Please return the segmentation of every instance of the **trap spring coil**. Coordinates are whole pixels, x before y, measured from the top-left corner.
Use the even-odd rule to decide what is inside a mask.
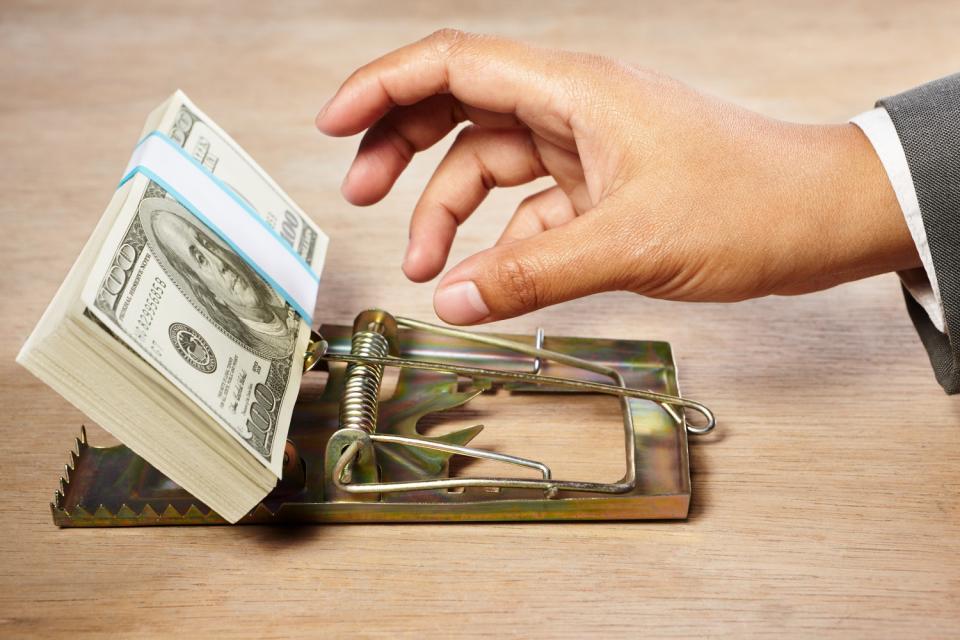
[[[355,321],[350,353],[331,352],[326,341],[317,333],[305,358],[305,368],[309,369],[321,360],[346,363],[344,389],[340,406],[340,433],[345,431],[344,447],[334,453],[328,473],[334,488],[349,494],[371,494],[480,487],[543,490],[547,498],[555,498],[563,491],[609,494],[625,494],[637,489],[637,434],[629,401],[635,398],[658,403],[688,434],[708,434],[716,425],[715,415],[701,403],[675,395],[628,387],[622,375],[616,368],[569,354],[543,349],[541,336],[531,345],[497,336],[478,334],[404,318],[395,318],[383,310],[371,309],[361,313]],[[574,391],[610,394],[620,398],[626,441],[626,475],[617,483],[602,483],[554,479],[548,466],[534,460],[428,439],[376,432],[380,389],[385,366],[452,374],[478,380],[539,385]],[[365,466],[379,480],[379,467],[373,467],[376,443],[386,443],[498,461],[539,470],[543,478],[475,477],[390,481],[352,481],[354,462]],[[534,359],[534,373],[470,366],[458,363],[417,360],[399,355],[397,327],[416,330],[497,347],[529,355]],[[606,384],[587,379],[556,377],[542,374],[536,362],[546,360],[609,377],[614,384]],[[696,426],[687,422],[685,410],[693,410],[706,418],[705,424]]]
[[[383,374],[383,364],[352,363],[347,366],[345,385],[340,407],[340,428],[358,428],[370,433],[376,432],[379,392]],[[385,336],[374,331],[360,331],[353,335],[351,345],[351,355],[366,357],[383,358],[387,356],[389,348],[388,340]]]

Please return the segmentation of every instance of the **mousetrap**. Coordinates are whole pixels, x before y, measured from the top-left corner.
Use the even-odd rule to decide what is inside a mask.
[[[715,417],[703,404],[680,397],[671,348],[666,342],[546,337],[541,329],[532,337],[474,333],[392,316],[378,309],[360,313],[353,326],[325,325],[313,336],[305,358],[304,371],[325,371],[326,381],[317,391],[307,393],[313,373],[306,374],[286,444],[283,477],[274,490],[240,522],[249,523],[483,521],[685,519],[691,495],[687,436],[706,433],[715,427]],[[503,395],[536,394],[547,406],[543,423],[561,428],[578,428],[577,416],[549,410],[551,394],[606,394],[615,397],[622,416],[622,438],[591,440],[591,448],[622,448],[623,474],[618,482],[600,482],[587,478],[556,478],[545,462],[478,447],[482,424],[429,437],[418,430],[418,423],[427,416],[461,407],[478,396],[501,389]],[[223,524],[224,520],[123,445],[108,447],[90,446],[83,429],[50,508],[56,525],[63,527]],[[504,471],[494,475],[451,475],[451,457],[495,461]],[[382,388],[385,367],[399,367],[395,390],[387,395]],[[497,420],[510,421],[510,398],[505,398]],[[538,437],[552,439],[551,426]],[[690,412],[701,414],[697,421],[687,421]]]

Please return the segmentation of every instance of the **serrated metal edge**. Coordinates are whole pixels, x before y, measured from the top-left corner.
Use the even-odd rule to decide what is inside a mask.
[[[245,516],[242,520],[259,520],[263,519],[266,520],[273,519],[276,514],[267,507],[264,503],[260,502],[252,511]]]
[[[81,425],[80,435],[75,438],[74,448],[70,452],[70,462],[64,466],[64,471],[59,480],[58,488],[54,493],[53,499],[50,505],[54,520],[56,524],[61,525],[61,520],[68,520],[72,517],[64,508],[65,496],[69,487],[72,473],[76,468],[81,455],[88,446],[85,426]]]
[[[101,503],[93,513],[80,504],[68,511],[51,503],[51,508],[56,525],[63,527],[171,525],[194,524],[224,524],[225,520],[211,509],[203,510],[195,504],[190,504],[182,514],[173,504],[167,504],[159,514],[148,502],[139,514],[124,502],[115,513]],[[261,511],[258,507],[250,515],[274,517],[272,513],[265,508]]]
[[[143,509],[139,515],[134,516],[140,519],[148,519],[158,523],[160,519],[160,515],[153,509],[151,505],[147,504]]]
[[[119,522],[132,525],[179,524],[193,523],[200,524],[220,524],[226,522],[211,509],[202,510],[195,504],[190,504],[182,515],[173,505],[169,504],[159,513],[148,503],[139,514],[124,502],[115,514],[102,503],[92,512],[80,504],[68,511],[65,507],[65,497],[69,489],[72,477],[84,452],[89,446],[85,426],[81,426],[80,433],[75,439],[74,446],[69,455],[69,461],[65,466],[50,506],[52,516],[55,524],[61,527],[92,526],[107,526]],[[252,515],[273,517],[273,513],[266,509],[262,511],[258,508],[251,512]]]

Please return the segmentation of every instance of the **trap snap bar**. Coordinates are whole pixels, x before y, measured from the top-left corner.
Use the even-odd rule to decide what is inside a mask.
[[[671,348],[666,342],[546,337],[541,329],[532,337],[485,334],[438,326],[369,309],[358,315],[353,326],[325,325],[314,333],[304,359],[304,371],[326,371],[326,381],[320,393],[300,394],[285,449],[283,476],[275,489],[240,522],[251,523],[602,520],[686,518],[691,495],[687,436],[709,433],[717,424],[713,413],[703,404],[680,396]],[[483,427],[479,425],[432,437],[421,435],[416,426],[427,415],[458,407],[500,386],[511,394],[607,394],[617,398],[622,415],[623,439],[597,441],[595,447],[624,447],[624,473],[618,482],[598,482],[589,478],[559,478],[541,461],[473,446]],[[225,524],[224,520],[125,446],[91,447],[82,429],[51,506],[54,522],[62,527]],[[455,456],[495,461],[505,470],[497,475],[450,476],[450,460]],[[384,368],[400,368],[393,394],[382,398]],[[576,416],[556,416],[567,428],[576,427]],[[509,399],[503,401],[502,420],[510,422]]]

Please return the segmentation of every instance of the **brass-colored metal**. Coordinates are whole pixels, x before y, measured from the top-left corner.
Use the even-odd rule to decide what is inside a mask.
[[[716,421],[704,405],[679,397],[671,353],[667,343],[550,337],[547,351],[541,332],[534,339],[476,334],[399,317],[393,325],[389,314],[374,310],[362,313],[352,327],[324,326],[310,343],[303,366],[328,372],[322,389],[312,386],[308,375],[294,411],[282,481],[270,495],[240,522],[329,522],[685,518],[690,500],[686,410],[702,412],[706,420],[701,429],[712,429]],[[620,482],[605,484],[556,479],[542,462],[467,446],[481,431],[481,424],[431,438],[418,433],[417,424],[424,415],[460,406],[496,383],[513,392],[568,393],[602,393],[616,396],[623,412],[626,469]],[[50,509],[59,526],[132,526],[162,524],[221,524],[223,520],[124,446],[101,448],[89,446],[83,431]],[[390,398],[378,399],[373,423],[344,425],[343,401],[350,368],[366,372],[385,366],[400,366],[396,390]],[[449,459],[454,455],[478,457],[537,470],[541,478],[450,478]],[[354,352],[354,337],[368,331],[387,338],[388,352],[373,356]],[[472,381],[465,389],[457,377]]]
[[[351,360],[347,367],[345,387],[341,401],[340,427],[360,429],[369,433],[375,430],[377,422],[377,412],[384,365],[380,362],[387,354],[389,350],[388,340],[379,330],[383,326],[372,322],[370,328],[354,332],[351,342]],[[329,354],[322,359],[330,360]]]
[[[704,404],[676,396],[635,389],[625,389],[619,392],[614,387],[607,389],[582,381],[554,378],[549,379],[532,377],[539,375],[544,358],[616,377],[616,369],[599,365],[587,360],[543,349],[544,333],[542,328],[537,329],[534,348],[516,341],[441,326],[402,317],[396,319],[396,323],[408,327],[477,342],[534,356],[533,374],[525,376],[521,373],[457,366],[448,362],[428,362],[397,358],[383,359],[368,356],[365,362],[387,366],[399,366],[434,371],[446,371],[476,378],[483,377],[508,381],[520,380],[546,386],[563,387],[588,392],[600,392],[658,401],[679,423],[682,419],[673,406],[693,409],[705,417],[706,423],[700,426],[686,424],[687,432],[693,435],[705,435],[716,427],[716,418]],[[354,354],[327,357],[328,345],[321,335],[314,332],[305,352],[304,371],[308,372],[324,359],[360,363],[359,357]],[[355,333],[359,323],[354,322]]]
[[[328,349],[328,345],[326,341],[321,338],[318,334],[314,334],[307,346],[307,349],[304,355],[304,372],[312,370],[326,353]]]
[[[685,426],[692,433],[709,433],[717,423],[711,411],[701,403],[666,394],[628,388],[622,377],[615,369],[569,355],[548,351],[541,346],[543,338],[539,331],[534,347],[518,342],[449,328],[401,317],[394,322],[386,312],[365,311],[354,325],[353,347],[349,355],[324,354],[321,359],[348,363],[347,386],[341,405],[341,428],[362,428],[373,442],[378,441],[375,431],[379,388],[384,365],[432,371],[449,372],[475,379],[488,379],[500,381],[520,381],[542,386],[569,389],[575,391],[606,393],[619,396],[622,405],[626,447],[626,476],[618,483],[604,483],[550,479],[550,471],[544,466],[544,480],[535,480],[512,478],[476,477],[384,483],[380,482],[356,483],[342,480],[342,472],[361,451],[360,445],[355,443],[343,451],[330,472],[337,489],[355,494],[396,492],[473,487],[540,489],[549,497],[556,497],[561,490],[605,494],[627,493],[636,487],[636,482],[632,419],[626,397],[655,401],[666,407],[690,408],[702,414],[708,422],[702,427]],[[484,368],[453,365],[448,362],[437,363],[383,355],[387,350],[384,326],[408,327],[472,341],[526,354],[535,357],[535,368],[539,373],[543,360],[557,361],[574,367],[607,375],[616,382],[615,386],[580,380]],[[447,448],[452,453],[481,458],[493,458],[522,465],[533,462],[471,448]],[[406,446],[443,449],[421,439],[406,438]],[[370,348],[371,341],[380,348]]]
[[[362,332],[374,332],[383,335],[388,342],[390,355],[399,356],[398,343],[398,322],[392,315],[381,309],[368,309],[358,314],[353,325],[353,331],[355,335]]]

